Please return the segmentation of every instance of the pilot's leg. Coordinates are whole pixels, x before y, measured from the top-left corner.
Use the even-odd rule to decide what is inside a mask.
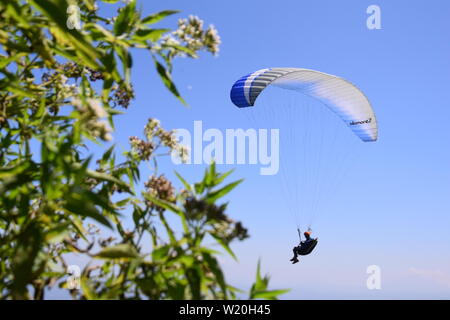
[[[296,260],[297,254],[297,250],[296,249],[298,248],[294,247],[293,250],[294,257],[290,260],[293,261],[295,258]]]
[[[293,249],[294,257],[291,259],[289,260],[292,261],[293,264],[297,263],[299,261],[297,257],[298,257],[297,252],[297,247],[294,247]]]

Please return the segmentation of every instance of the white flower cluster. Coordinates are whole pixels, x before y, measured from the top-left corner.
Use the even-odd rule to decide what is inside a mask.
[[[178,155],[181,160],[183,163],[187,163],[189,161],[190,157],[190,149],[188,146],[184,145],[178,144],[176,151],[178,152]]]
[[[167,131],[162,128],[159,120],[152,118],[150,118],[144,129],[148,141],[152,141],[153,137],[158,137],[162,144],[170,149],[172,153],[174,153],[179,156],[182,162],[187,162],[189,159],[189,149],[187,146],[180,144],[175,134],[175,130]]]
[[[78,93],[78,89],[76,84],[72,84],[68,83],[68,79],[63,73],[56,72],[46,78],[47,83],[46,88],[53,86],[56,94],[57,99],[60,101],[64,101],[67,99],[77,95]]]
[[[219,46],[221,41],[217,31],[213,25],[211,25],[205,30],[203,29],[204,23],[199,17],[190,15],[187,19],[179,19],[178,24],[178,29],[163,37],[161,44],[164,46],[175,46],[182,45],[194,53],[200,50],[204,49],[215,55],[219,52]],[[178,56],[183,56],[184,52],[173,50],[171,51]],[[197,57],[195,54],[193,57]]]
[[[102,118],[107,118],[108,114],[104,109],[101,102],[98,99],[88,98],[84,104],[80,99],[72,98],[72,103],[75,107],[82,115],[81,119],[92,136],[97,137],[105,141],[108,141],[112,140],[112,129],[107,121]]]
[[[161,130],[160,126],[160,122],[158,119],[150,118],[144,128],[145,133],[148,140],[150,141],[158,130]]]

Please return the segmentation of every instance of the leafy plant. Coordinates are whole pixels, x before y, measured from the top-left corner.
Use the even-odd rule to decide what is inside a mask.
[[[226,252],[235,257],[229,245],[233,240],[244,240],[248,236],[246,228],[226,215],[227,203],[217,203],[242,181],[221,185],[231,172],[220,174],[212,163],[199,183],[190,184],[177,173],[184,190],[176,190],[168,179],[157,171],[157,151],[164,150],[184,158],[188,150],[179,144],[172,131],[166,131],[156,119],[150,119],[144,130],[144,138],[130,137],[130,149],[118,157],[114,146],[108,147],[98,159],[85,145],[88,140],[102,146],[102,142],[111,140],[114,130],[114,118],[123,113],[119,108],[128,109],[134,96],[131,78],[132,48],[146,50],[154,61],[158,75],[172,94],[185,104],[171,77],[175,57],[196,58],[201,50],[217,54],[220,40],[214,27],[203,28],[203,23],[198,17],[180,18],[177,30],[156,28],[155,24],[176,12],[169,9],[143,18],[134,1],[127,1],[112,20],[102,17],[95,1],[31,0],[27,1],[5,1],[0,3],[0,296],[5,299],[43,299],[48,289],[56,285],[68,289],[75,299],[173,299],[236,298],[237,290],[228,284],[216,256],[218,252],[205,245],[205,239],[214,239]],[[260,279],[258,266],[258,276],[250,298],[274,298],[283,291],[267,291],[268,278]],[[87,262],[78,279],[69,263],[74,252],[80,254]],[[143,161],[150,163],[151,177],[142,186],[140,165]],[[125,225],[131,214],[132,228]],[[119,1],[108,1],[111,5]]]

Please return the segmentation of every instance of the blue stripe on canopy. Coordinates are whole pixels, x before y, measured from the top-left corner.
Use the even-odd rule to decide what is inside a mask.
[[[230,92],[230,97],[233,103],[240,108],[249,107],[250,105],[245,96],[244,89],[247,78],[252,75],[251,73],[247,75],[242,77],[238,80],[235,83],[232,88]]]

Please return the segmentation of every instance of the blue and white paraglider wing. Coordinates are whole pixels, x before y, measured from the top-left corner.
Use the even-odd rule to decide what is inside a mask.
[[[271,85],[290,90],[294,90],[319,100],[340,117],[361,140],[366,141],[376,141],[378,137],[378,128],[375,114],[369,101],[362,91],[346,80],[335,76],[312,70],[296,68],[270,68],[259,70],[243,77],[236,81],[231,90],[230,95],[232,102],[237,106],[241,108],[253,106],[260,93],[267,87]]]

